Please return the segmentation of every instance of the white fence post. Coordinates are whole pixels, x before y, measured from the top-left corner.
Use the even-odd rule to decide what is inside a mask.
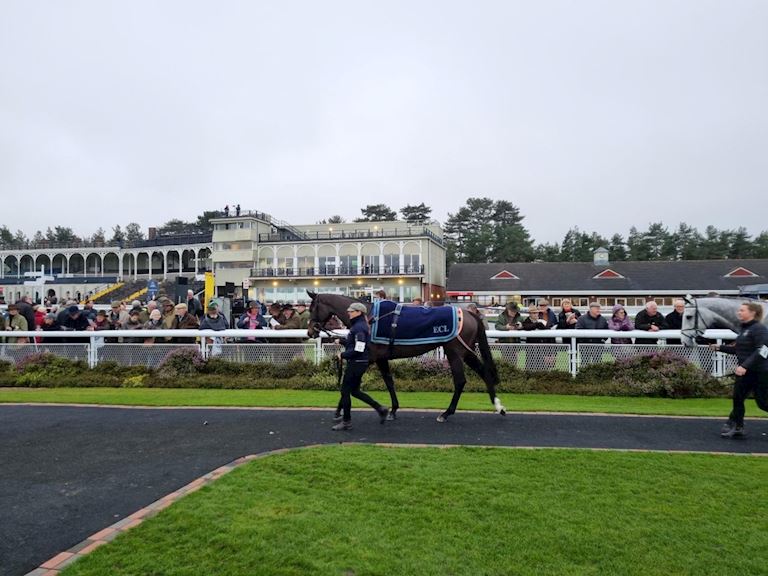
[[[89,339],[88,350],[88,362],[89,368],[95,368],[98,364],[98,351],[95,345],[95,337],[92,332],[92,334]]]
[[[201,348],[200,352],[203,359],[207,359],[208,353],[206,342],[206,336],[201,336],[200,339],[200,348]]]
[[[320,365],[323,359],[322,338],[318,336],[315,340],[315,365]]]
[[[570,338],[569,357],[569,365],[571,376],[575,378],[578,373],[579,368],[578,357],[577,338]]]

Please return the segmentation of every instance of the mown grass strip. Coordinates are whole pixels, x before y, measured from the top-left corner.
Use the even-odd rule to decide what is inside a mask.
[[[761,494],[768,469],[768,459],[732,456],[544,450],[399,448],[336,446],[297,451],[253,461],[188,497],[63,571],[63,576],[166,574],[271,575],[521,575],[578,575],[763,574],[768,535],[764,528],[764,510],[758,501],[744,494]],[[739,526],[739,538],[723,538],[723,527]]]
[[[169,406],[276,407],[334,407],[339,397],[337,392],[305,390],[251,390],[120,388],[0,388],[0,403],[34,402],[38,403],[75,403],[105,405]],[[696,416],[726,417],[730,410],[730,399],[666,399],[662,398],[516,394],[502,394],[502,399],[509,411],[544,411]],[[399,392],[401,407],[415,409],[445,409],[450,401],[450,394],[437,392]],[[491,410],[488,395],[480,393],[464,393],[458,408],[468,410]],[[747,415],[751,417],[763,417],[768,415],[757,408],[750,399],[747,406]],[[373,392],[374,396],[382,402],[389,403],[389,395],[383,392]]]

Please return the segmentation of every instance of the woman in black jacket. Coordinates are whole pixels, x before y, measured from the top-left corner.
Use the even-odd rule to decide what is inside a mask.
[[[763,306],[757,302],[744,302],[736,313],[741,323],[741,331],[733,344],[725,345],[710,344],[711,349],[726,353],[735,354],[738,360],[738,365],[734,371],[736,378],[733,394],[733,408],[728,420],[721,430],[721,436],[725,438],[739,437],[744,435],[745,400],[752,391],[757,404],[763,411],[768,411],[768,327],[761,323],[763,315]]]
[[[364,304],[357,302],[352,302],[347,309],[351,325],[347,336],[343,343],[346,349],[338,356],[347,362],[341,389],[341,399],[340,406],[342,410],[341,421],[333,426],[331,430],[338,431],[351,429],[351,395],[363,401],[375,409],[379,415],[382,425],[386,420],[389,412],[388,408],[381,405],[368,395],[360,390],[361,380],[369,365],[369,353],[370,331],[366,317],[367,309]]]

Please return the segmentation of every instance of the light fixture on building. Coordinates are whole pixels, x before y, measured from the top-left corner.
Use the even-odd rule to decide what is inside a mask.
[[[318,280],[314,280],[313,283],[313,285],[317,286],[319,285],[319,281]]]
[[[401,278],[399,279],[398,280],[398,284],[403,284],[403,279]]]
[[[277,281],[273,281],[272,284],[273,286],[277,286],[278,284],[278,282]]]
[[[358,279],[356,283],[358,284],[356,285],[361,285],[363,284],[362,280]]]

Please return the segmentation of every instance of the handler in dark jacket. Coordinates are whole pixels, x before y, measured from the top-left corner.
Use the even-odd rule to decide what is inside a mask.
[[[351,429],[351,395],[373,407],[378,412],[382,425],[386,420],[389,412],[388,408],[381,405],[368,395],[360,390],[361,380],[369,365],[369,354],[370,330],[366,318],[367,309],[365,305],[355,301],[349,305],[347,312],[350,318],[351,326],[348,334],[343,343],[346,349],[338,356],[347,362],[341,389],[341,404],[343,413],[340,421],[331,428],[335,431],[347,430]]]
[[[740,307],[737,313],[739,319],[742,324],[741,331],[733,344],[725,345],[710,344],[711,349],[730,354],[735,354],[738,360],[738,365],[734,371],[736,378],[733,394],[733,408],[726,423],[721,430],[721,436],[725,438],[739,437],[744,435],[745,400],[752,391],[758,407],[768,412],[768,328],[761,322],[763,315],[763,306],[757,302],[745,302]]]

